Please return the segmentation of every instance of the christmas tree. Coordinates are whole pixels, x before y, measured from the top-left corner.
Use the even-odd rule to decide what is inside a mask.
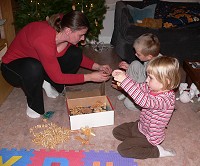
[[[107,8],[105,4],[105,0],[16,0],[16,5],[17,7],[14,14],[15,20],[14,24],[15,24],[17,30],[21,29],[22,27],[31,22],[36,21],[45,20],[47,16],[51,16],[52,14],[61,13],[65,14],[66,13],[73,10],[77,10],[83,12],[87,17],[90,23],[90,29],[86,37],[88,41],[95,40],[93,41],[98,41],[98,37],[100,33],[101,29],[103,29],[103,22]]]

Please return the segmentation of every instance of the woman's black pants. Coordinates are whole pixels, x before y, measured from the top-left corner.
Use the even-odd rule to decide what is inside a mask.
[[[37,59],[31,58],[22,58],[13,61],[7,64],[2,63],[1,68],[2,74],[6,81],[15,87],[21,87],[24,92],[27,99],[28,106],[35,111],[40,114],[44,114],[45,112],[44,108],[43,91],[42,86],[45,79],[48,82],[60,93],[62,92],[64,88],[64,84],[58,84],[54,82],[49,78],[44,69],[41,63]],[[60,65],[61,71],[64,73],[76,73],[78,70],[80,66],[82,59],[82,53],[81,49],[75,46],[70,46],[66,52],[62,57],[58,57],[57,59]]]

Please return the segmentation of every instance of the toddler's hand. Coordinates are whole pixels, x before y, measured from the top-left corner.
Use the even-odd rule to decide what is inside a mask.
[[[114,76],[114,80],[120,83],[126,78],[126,75],[124,71],[117,69],[118,70],[114,70],[112,73],[113,78]]]
[[[119,86],[118,86],[116,81],[112,81],[111,86],[113,88],[117,90],[121,90],[123,89]]]
[[[122,69],[127,70],[129,66],[129,64],[127,62],[123,61],[122,60],[119,64],[119,68]]]

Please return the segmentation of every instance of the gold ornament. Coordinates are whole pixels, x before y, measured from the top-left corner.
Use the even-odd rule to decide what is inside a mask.
[[[82,1],[82,7],[81,12],[84,13],[83,6],[83,0]]]
[[[76,10],[76,7],[74,3],[72,6],[72,10]]]
[[[98,26],[98,23],[96,19],[95,20],[95,25]]]
[[[90,13],[93,7],[93,4],[91,2],[90,6],[89,11]]]

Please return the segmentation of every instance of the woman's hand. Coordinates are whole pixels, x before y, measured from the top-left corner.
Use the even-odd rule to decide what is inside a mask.
[[[103,82],[109,80],[110,76],[111,75],[107,75],[109,74],[102,72],[104,71],[97,71],[93,72],[89,74],[84,74],[84,78],[85,82],[89,81],[98,82]]]
[[[100,65],[96,63],[95,62],[92,68],[94,70],[103,71],[105,75],[106,73],[109,77],[110,74],[111,76],[112,70],[109,65]]]
[[[122,60],[119,64],[119,68],[122,69],[127,70],[129,66],[129,64],[127,62],[123,61]]]
[[[105,74],[110,75],[111,75],[112,71],[112,70],[109,65],[100,65],[99,70],[99,71],[103,71]]]
[[[126,77],[126,75],[124,71],[117,69],[118,70],[114,70],[112,73],[113,78],[114,76],[114,80],[118,82],[119,83],[121,83]]]

